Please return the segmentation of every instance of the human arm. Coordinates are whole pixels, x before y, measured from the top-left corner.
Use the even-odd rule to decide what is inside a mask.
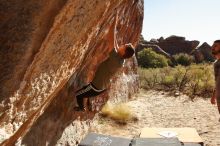
[[[118,17],[118,11],[116,14],[114,26],[114,48],[117,53],[119,48],[119,47],[117,39],[117,33],[116,35],[117,31]]]
[[[118,18],[119,20],[118,16],[118,12],[116,12],[116,15],[113,23],[114,25],[113,24],[114,27],[113,32],[113,36],[114,48],[115,52],[119,54],[120,56],[122,52],[124,55],[126,48],[131,47],[129,48],[134,48],[134,46],[130,43],[125,44],[121,45],[118,44],[118,40],[117,36],[118,32],[117,32]]]
[[[216,91],[217,87],[218,75],[218,67],[217,63],[219,62],[215,61],[213,65],[214,69],[215,85],[215,87],[213,91],[213,94],[210,101],[212,105],[213,104],[216,104]]]
[[[214,89],[213,94],[210,101],[212,103],[210,104],[214,104],[212,105],[216,104],[216,89],[215,91]]]

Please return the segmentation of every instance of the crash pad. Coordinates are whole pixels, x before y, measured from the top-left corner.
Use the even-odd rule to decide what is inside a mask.
[[[140,138],[166,138],[160,134],[163,132],[168,131],[175,133],[176,133],[176,136],[179,140],[180,141],[184,143],[203,143],[203,141],[199,135],[198,134],[195,128],[143,128],[141,131]]]
[[[182,145],[178,139],[179,138],[136,138],[136,139],[132,141],[132,146],[182,146]]]
[[[85,138],[82,140],[78,146],[130,146],[131,139],[124,138],[120,137],[116,137],[105,135],[93,133],[88,133],[90,134],[87,134]]]

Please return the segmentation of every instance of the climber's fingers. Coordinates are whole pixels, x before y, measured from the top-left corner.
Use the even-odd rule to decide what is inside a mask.
[[[130,43],[124,45],[127,47],[131,47],[134,48],[134,46]]]

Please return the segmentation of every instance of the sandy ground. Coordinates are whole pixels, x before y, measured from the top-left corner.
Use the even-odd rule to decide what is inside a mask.
[[[128,104],[137,116],[140,121],[134,122],[128,122],[128,124],[124,126],[123,125],[119,125],[107,118],[103,118],[99,116],[96,116],[91,131],[108,135],[119,136],[131,138],[134,137],[138,137],[142,128],[147,127],[183,127],[191,127],[196,128],[199,134],[205,142],[206,146],[220,146],[220,122],[218,122],[219,115],[216,106],[211,105],[208,99],[196,98],[193,102],[186,95],[181,95],[177,97],[171,96],[164,92],[150,91],[141,90]]]

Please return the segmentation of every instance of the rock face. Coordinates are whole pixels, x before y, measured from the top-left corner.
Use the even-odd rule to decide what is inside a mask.
[[[130,42],[136,46],[139,38],[142,27],[143,15],[143,0],[52,0],[46,1],[26,0],[20,1],[6,0],[2,0],[0,6],[0,75],[1,79],[0,86],[0,98],[1,102],[0,109],[1,114],[0,119],[0,125],[2,129],[6,131],[9,136],[2,144],[7,145],[21,144],[30,146],[43,145],[75,145],[89,129],[89,119],[93,116],[90,114],[74,112],[73,109],[76,103],[74,93],[75,90],[92,80],[99,65],[103,61],[108,57],[108,53],[114,48],[114,40],[117,39],[119,46]],[[125,66],[111,81],[111,86],[109,92],[105,93],[101,96],[93,100],[93,103],[99,106],[109,98],[115,101],[121,97],[123,101],[132,94],[137,91],[138,85],[136,70],[137,63],[134,57],[126,61]]]
[[[194,50],[193,54],[195,57],[196,62],[200,63],[200,62],[204,61],[208,61],[212,62],[216,59],[212,56],[211,47],[208,43],[204,42],[203,44]]]
[[[162,37],[156,41],[154,40],[151,41],[151,43],[152,43],[159,46],[160,47],[166,52],[172,55],[174,55],[180,53],[185,53],[190,54],[192,51],[193,50],[199,45],[199,41],[189,41],[184,38],[186,37],[175,36],[171,36],[165,39],[162,38]]]

